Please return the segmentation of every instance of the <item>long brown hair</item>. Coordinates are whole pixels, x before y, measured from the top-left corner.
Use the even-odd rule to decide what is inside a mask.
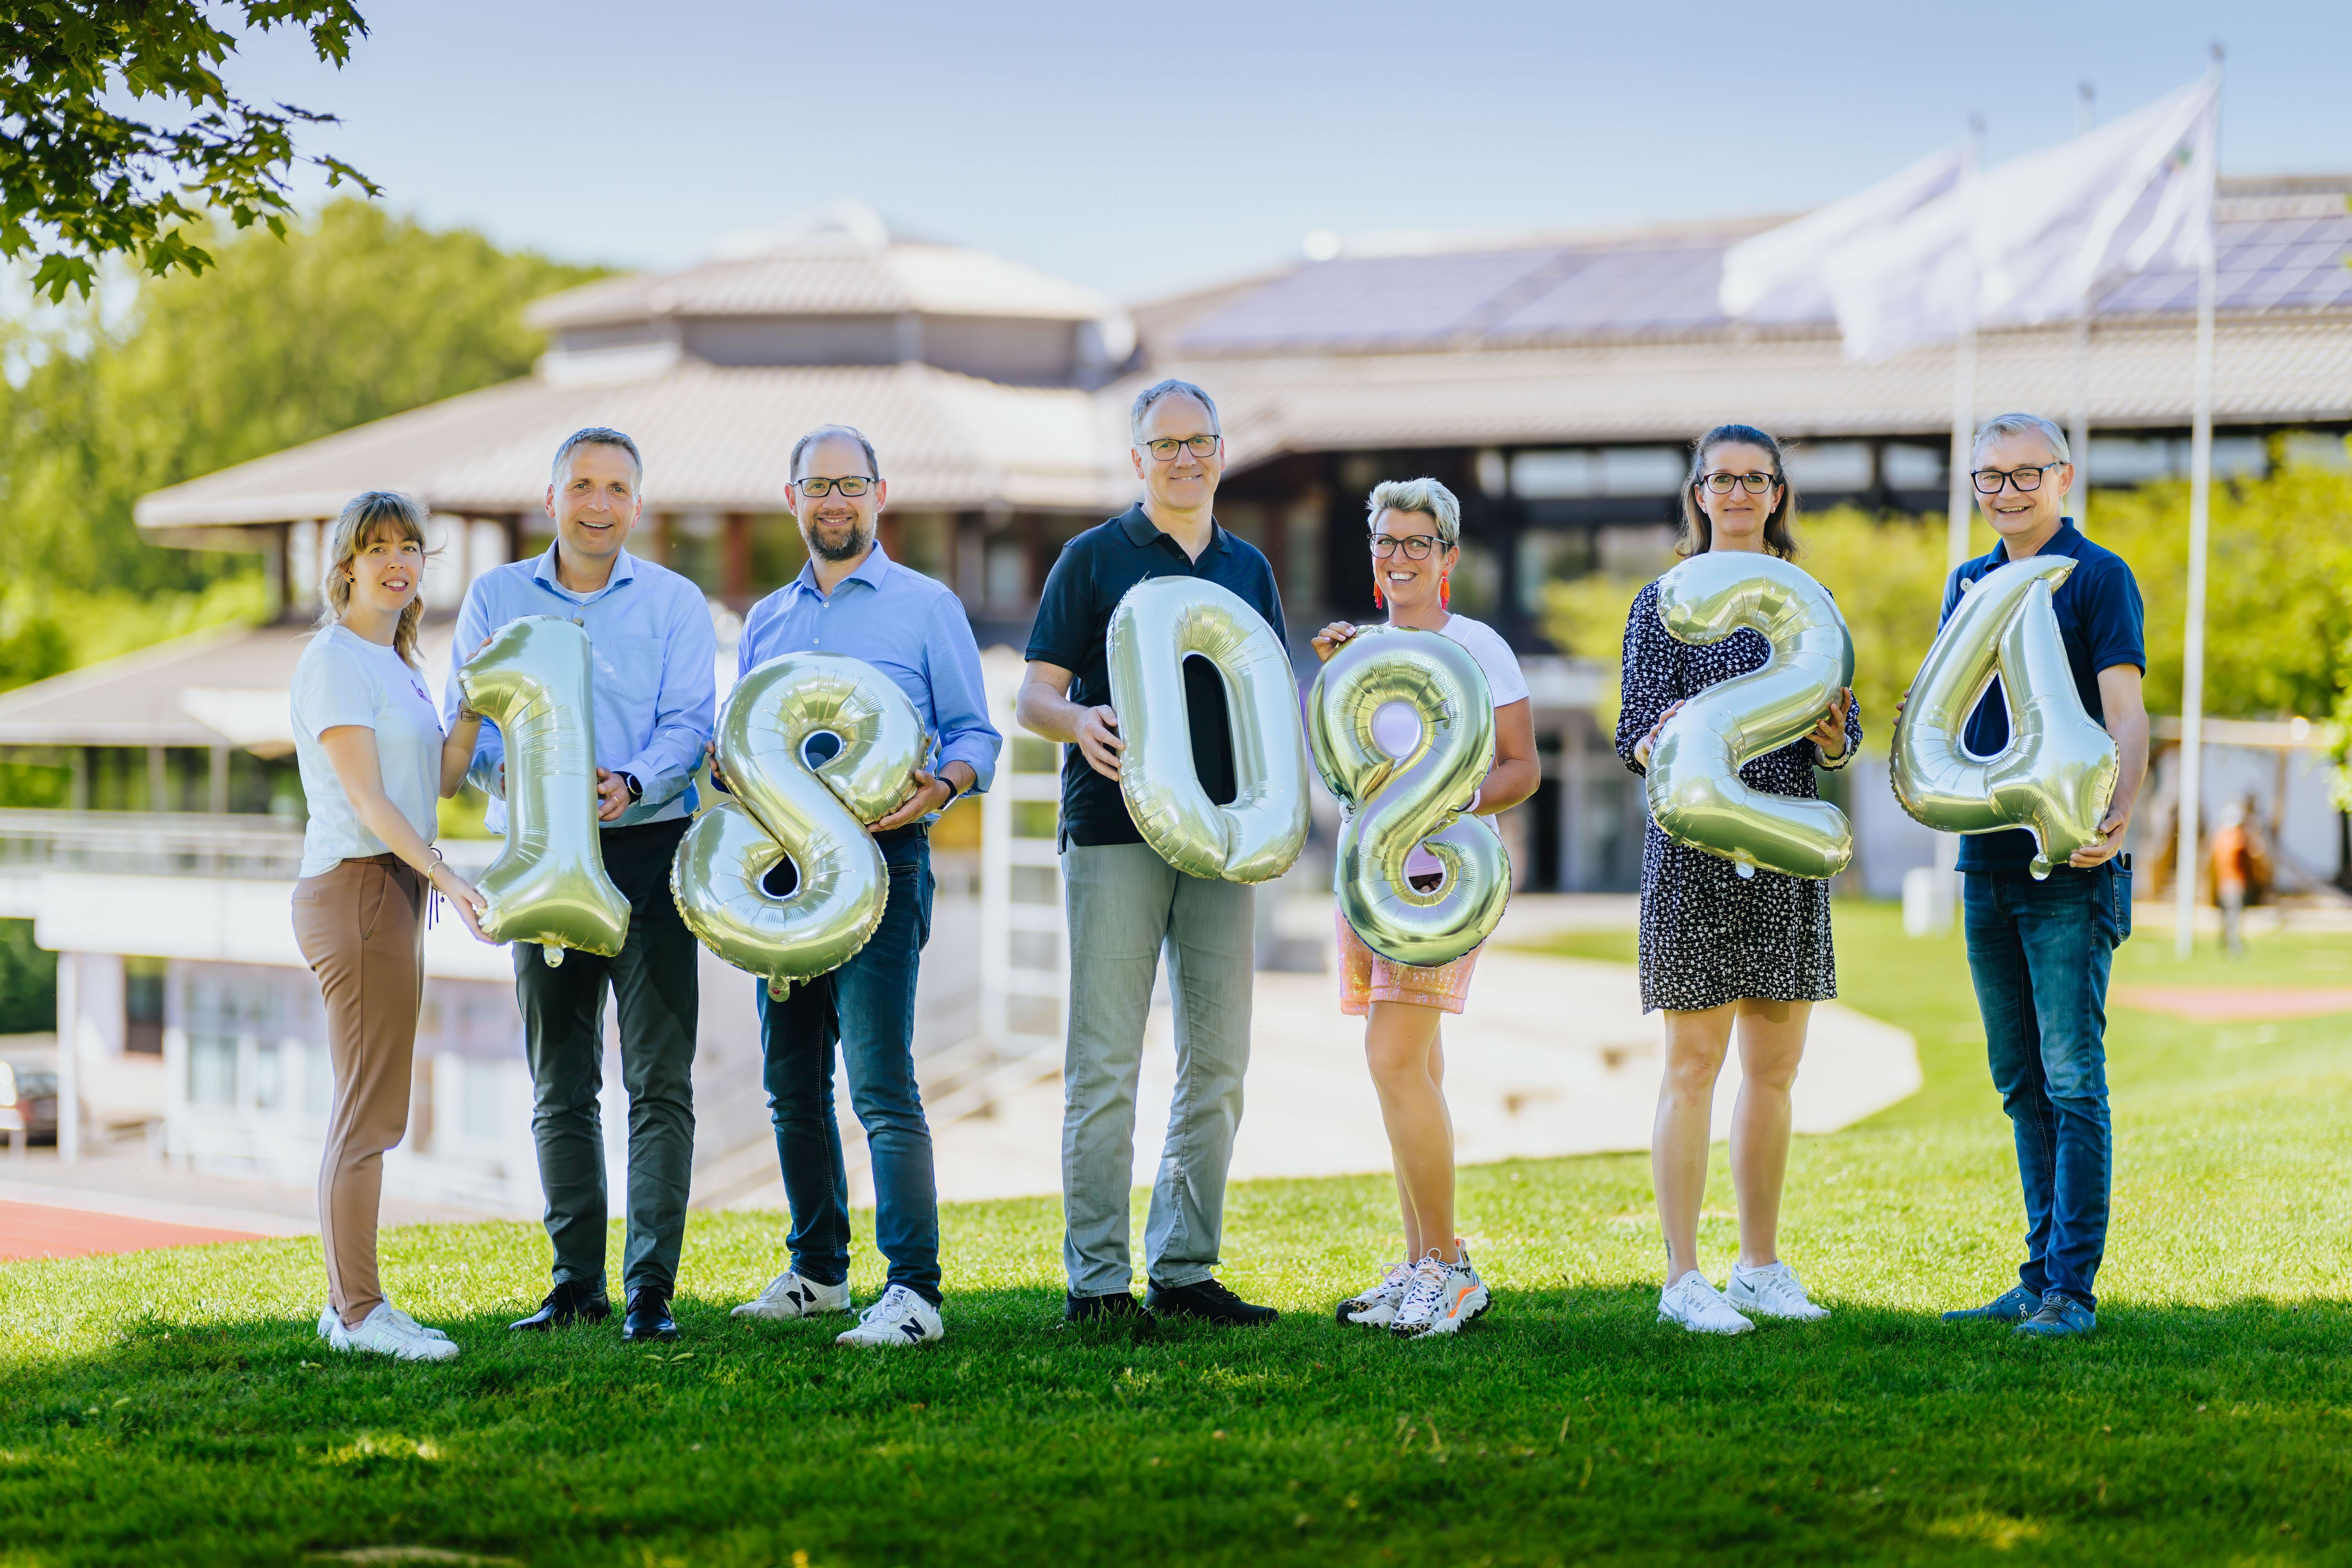
[[[427,512],[421,503],[401,492],[371,490],[352,499],[329,528],[320,552],[322,563],[320,595],[323,607],[317,624],[321,628],[338,624],[348,610],[353,582],[349,569],[358,552],[380,529],[391,529],[399,539],[425,546]],[[402,612],[395,627],[394,646],[399,657],[412,667],[421,668],[418,630],[423,610],[421,576],[417,595]]]
[[[1782,490],[1780,501],[1766,518],[1763,532],[1767,551],[1782,560],[1792,560],[1799,549],[1792,527],[1797,507],[1797,493],[1786,476],[1783,449],[1774,437],[1756,427],[1739,424],[1724,424],[1712,428],[1696,444],[1682,496],[1683,528],[1676,544],[1676,554],[1686,557],[1705,552],[1711,547],[1711,522],[1696,499],[1709,454],[1719,446],[1737,444],[1751,445],[1770,454],[1774,482]]]

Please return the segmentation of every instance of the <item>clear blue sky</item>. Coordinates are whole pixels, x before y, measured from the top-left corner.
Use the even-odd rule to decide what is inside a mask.
[[[378,179],[395,208],[575,258],[656,267],[695,260],[720,238],[846,196],[868,202],[901,230],[990,248],[1132,300],[1295,258],[1309,230],[1514,230],[1801,208],[1856,189],[1958,135],[1969,111],[1987,117],[1989,157],[1999,159],[2071,133],[2078,79],[2095,82],[2104,119],[2194,77],[2217,36],[2229,50],[2222,164],[2229,173],[2352,170],[2352,3],[2153,0],[2047,5],[1790,4],[1312,5],[1204,0],[1181,5],[751,3],[747,0],[360,0],[373,30],[341,73],[305,60],[299,37],[256,38],[226,73],[238,90],[338,112],[349,122],[315,139]]]

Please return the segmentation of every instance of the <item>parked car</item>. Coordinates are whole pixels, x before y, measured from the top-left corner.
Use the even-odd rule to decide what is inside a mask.
[[[58,1129],[58,1079],[55,1071],[44,1067],[36,1067],[0,1060],[0,1126],[12,1126],[23,1130],[16,1134],[30,1142],[56,1142]]]

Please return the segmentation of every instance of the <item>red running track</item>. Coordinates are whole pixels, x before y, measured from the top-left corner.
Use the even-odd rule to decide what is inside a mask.
[[[154,1248],[264,1239],[255,1233],[169,1223],[16,1202],[0,1201],[0,1260],[71,1257],[132,1252]]]

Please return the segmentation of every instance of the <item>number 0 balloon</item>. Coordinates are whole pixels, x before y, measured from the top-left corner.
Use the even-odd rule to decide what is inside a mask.
[[[672,894],[688,928],[722,960],[769,981],[771,995],[781,998],[792,982],[827,973],[861,950],[882,921],[888,895],[888,868],[865,826],[900,805],[911,793],[910,773],[926,757],[928,741],[914,707],[896,684],[870,665],[845,656],[801,651],[768,660],[746,674],[730,694],[716,728],[718,760],[735,795],[701,814],[682,841],[672,868]],[[762,879],[788,856],[799,876],[793,891],[781,898],[767,893]],[[813,768],[803,748],[820,731],[839,738],[840,750]]]
[[[1647,805],[1662,830],[1681,844],[1734,860],[1745,876],[1757,868],[1816,880],[1836,876],[1853,858],[1852,825],[1834,805],[1752,789],[1738,777],[1744,764],[1806,735],[1853,677],[1852,639],[1831,595],[1814,579],[1789,563],[1760,553],[1712,552],[1690,557],[1658,580],[1658,612],[1668,634],[1687,644],[1719,644],[1743,626],[1758,631],[1771,644],[1771,655],[1761,668],[1707,688],[1690,698],[1660,733],[1646,771]]]
[[[1489,688],[1475,657],[1442,634],[1412,628],[1374,627],[1360,631],[1339,647],[1325,666],[1309,696],[1307,720],[1317,768],[1347,811],[1338,839],[1335,890],[1342,915],[1370,948],[1394,962],[1426,967],[1446,963],[1472,951],[1494,931],[1507,905],[1511,882],[1507,855],[1493,827],[1478,817],[1458,816],[1492,764],[1495,750],[1494,713]],[[1373,715],[1391,701],[1410,705],[1422,723],[1415,749],[1403,758],[1391,757],[1373,734]],[[1405,872],[1406,857],[1416,845],[1425,845],[1444,869],[1444,880],[1429,893],[1412,888]]]
[[[504,850],[478,880],[488,907],[480,925],[494,941],[540,942],[547,964],[558,964],[566,947],[606,957],[619,954],[628,929],[630,906],[604,871],[597,813],[591,641],[583,628],[561,617],[541,615],[510,621],[459,671],[459,684],[468,705],[497,724],[503,738],[509,822]]]
[[[1896,723],[1890,758],[1893,788],[1912,817],[1939,831],[1968,834],[2026,827],[2039,843],[2031,874],[2042,879],[2054,862],[2096,841],[2117,780],[2119,748],[2081,703],[2053,609],[2053,591],[2076,565],[2070,556],[2033,556],[1996,568],[1969,589],[1930,647]],[[1972,757],[1963,743],[1965,725],[1998,674],[2009,711],[2011,742],[1990,760]]]
[[[1113,708],[1123,741],[1120,786],[1131,817],[1149,846],[1174,868],[1198,878],[1255,884],[1279,876],[1294,863],[1304,845],[1310,818],[1296,681],[1288,658],[1264,618],[1235,594],[1206,580],[1185,576],[1143,580],[1126,592],[1108,627],[1108,656]],[[1194,772],[1181,663],[1193,653],[1208,658],[1224,679],[1238,786],[1237,799],[1223,807],[1211,802]]]

